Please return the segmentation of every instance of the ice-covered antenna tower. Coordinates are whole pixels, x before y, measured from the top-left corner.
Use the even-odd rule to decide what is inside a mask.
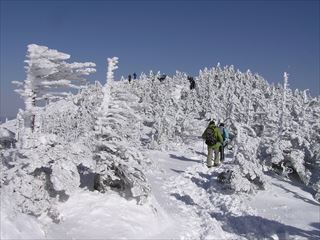
[[[108,58],[108,64],[107,62],[108,66],[107,64],[108,69],[107,74],[107,83],[112,83],[114,79],[114,75],[113,71],[119,67],[117,65],[118,61],[118,57],[114,57],[112,58]]]

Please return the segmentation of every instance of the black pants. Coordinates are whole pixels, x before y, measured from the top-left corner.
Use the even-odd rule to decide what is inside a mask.
[[[224,153],[224,145],[222,144],[219,149],[220,153],[220,160],[221,162],[224,161],[225,158]]]

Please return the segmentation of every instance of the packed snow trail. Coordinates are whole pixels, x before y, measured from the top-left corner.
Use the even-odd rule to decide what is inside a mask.
[[[185,151],[172,151],[167,153],[156,151],[150,152],[150,158],[154,160],[159,166],[161,172],[157,174],[153,172],[153,176],[156,180],[151,181],[155,194],[156,199],[165,204],[163,208],[176,217],[178,216],[177,224],[183,229],[180,234],[179,238],[214,239],[229,239],[240,238],[236,235],[225,231],[221,228],[221,224],[215,219],[214,214],[223,213],[227,211],[232,211],[239,214],[249,210],[245,208],[241,209],[241,205],[232,199],[232,195],[226,195],[222,194],[212,197],[212,186],[217,186],[216,179],[217,173],[222,171],[223,167],[208,169],[205,164],[205,156],[201,149],[202,143],[197,143],[195,149],[185,149]],[[226,163],[232,159],[226,159]],[[162,193],[159,197],[157,194]]]
[[[160,174],[153,173],[156,177],[151,181],[156,199],[158,199],[164,209],[173,216],[179,216],[177,223],[184,230],[179,237],[184,238],[213,239],[255,239],[259,238],[284,239],[317,239],[320,235],[320,213],[319,204],[314,201],[311,194],[302,190],[299,185],[295,186],[280,179],[270,177],[270,187],[264,191],[259,191],[256,195],[234,194],[228,193],[217,180],[218,174],[223,171],[225,166],[232,163],[232,159],[228,158],[220,167],[208,169],[203,162],[205,157],[200,150],[200,143],[195,150],[191,151],[173,152],[165,152],[151,151],[150,156],[161,168]]]

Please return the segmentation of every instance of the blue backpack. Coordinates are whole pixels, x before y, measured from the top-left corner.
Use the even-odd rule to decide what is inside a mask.
[[[229,135],[228,131],[224,126],[222,129],[222,133],[223,141],[224,141],[228,139],[229,139]]]

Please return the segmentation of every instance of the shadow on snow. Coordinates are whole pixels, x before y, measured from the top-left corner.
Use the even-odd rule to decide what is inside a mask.
[[[253,216],[249,215],[245,216],[226,216],[220,213],[212,213],[211,216],[212,217],[222,222],[223,222],[222,228],[226,231],[238,234],[245,237],[254,239],[259,238],[269,238],[274,235],[277,235],[279,239],[290,239],[290,236],[296,236],[303,237],[309,239],[319,239],[320,235],[320,230],[305,230],[275,221],[260,217],[261,216]],[[319,227],[316,223],[312,223],[311,225],[315,224]]]
[[[183,161],[187,161],[200,163],[202,161],[200,160],[196,160],[184,157],[185,156],[178,156],[174,154],[169,154],[170,158],[177,159]]]
[[[291,239],[292,236],[297,236],[301,238],[314,239],[320,239],[320,223],[315,222],[309,225],[316,229],[312,230],[305,230],[292,226],[284,224],[274,220],[271,220],[258,216],[247,215],[243,216],[234,216],[230,214],[221,212],[217,209],[220,212],[211,212],[209,216],[221,222],[223,230],[232,233],[251,239],[260,239],[262,238],[271,239],[276,236],[280,239]],[[199,172],[197,177],[192,177],[191,181],[199,187],[204,189],[209,192],[211,191],[223,193],[224,194],[231,194],[227,191],[222,189],[222,185],[218,183],[216,177],[219,172],[212,172],[209,174]],[[200,205],[196,204],[190,195],[181,195],[177,193],[170,194],[178,200],[188,205],[201,207]],[[303,197],[280,185],[279,186],[291,193],[295,194],[296,197],[306,202],[313,204],[310,200]]]
[[[175,172],[179,174],[184,173],[186,172],[182,170],[177,170],[172,168],[169,170],[173,170],[171,171]]]
[[[181,201],[187,205],[197,205],[189,195],[181,195],[177,193],[171,193],[173,194],[169,194],[174,197],[178,200]]]
[[[287,188],[281,184],[278,184],[274,183],[272,184],[283,189],[288,193],[294,194],[293,195],[294,197],[301,200],[305,202],[316,206],[320,206],[320,204],[315,201],[313,201],[293,191]]]

